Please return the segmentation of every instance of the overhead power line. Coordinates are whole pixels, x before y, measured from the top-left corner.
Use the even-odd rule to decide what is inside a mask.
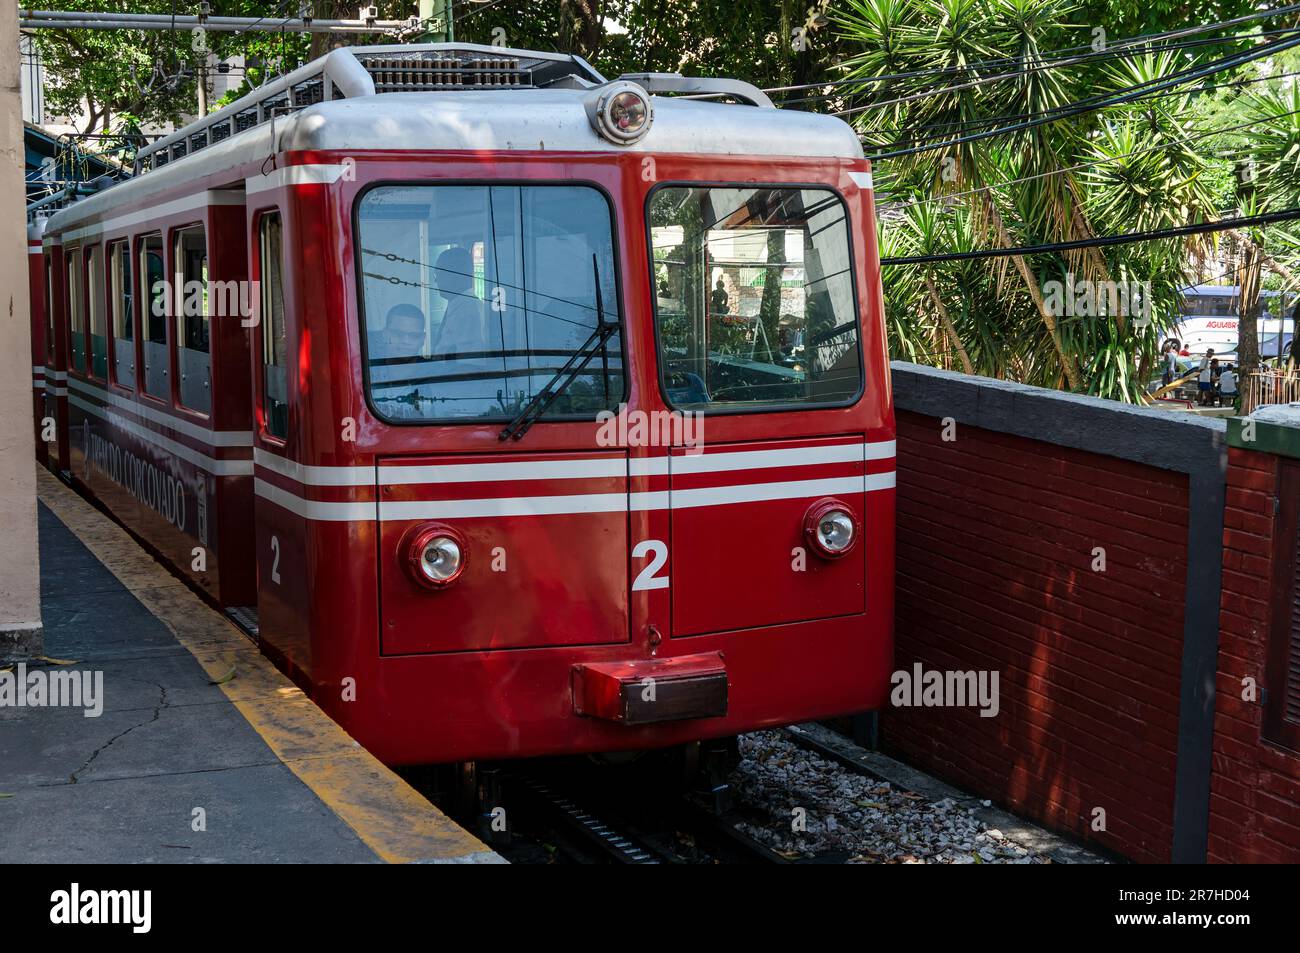
[[[1013,185],[1047,178],[1101,166],[1144,154],[1166,150],[1174,146],[1181,145],[1218,135],[1227,135],[1258,124],[1258,120],[1250,120],[1236,125],[1202,130],[1155,145],[1123,153],[1026,176],[1018,177],[976,188],[954,192],[888,205],[887,211],[895,212],[915,206],[946,202],[956,198],[983,193]],[[1269,117],[1275,119],[1300,113],[1300,108]],[[1292,76],[1300,75],[1300,71],[1281,75]]]
[[[1149,45],[1156,42],[1211,32],[1257,20],[1271,18],[1300,12],[1300,3],[1263,11],[1259,11],[1224,21],[1126,38],[1108,46],[1105,50],[1095,51],[1090,44],[1049,52],[1044,63],[1051,66],[1064,65],[1066,59],[1079,61],[1094,56],[1100,56],[1123,50]],[[1005,57],[975,62],[959,67],[829,81],[763,89],[767,93],[793,91],[843,85],[863,85],[871,83],[890,82],[901,79],[950,73],[965,73],[1022,62],[1023,58]],[[1245,34],[1230,38],[1224,38],[1221,43],[1249,37],[1253,34]],[[1083,56],[1066,56],[1078,52]]]
[[[929,141],[940,141],[937,136],[947,134],[937,131],[987,127],[995,122],[1019,121],[1033,117],[1051,114],[1051,110],[1037,111],[928,124],[920,124],[908,126],[885,127],[893,131],[913,134],[899,137],[891,144],[900,147],[903,143],[922,139]],[[1193,89],[1172,95],[1181,96],[1198,95],[1222,88],[1238,88],[1298,76],[1300,71],[1290,71],[1263,76],[1258,76],[1212,84],[1198,85]],[[1166,94],[1162,91],[1155,93],[1145,93],[1135,98],[1133,102],[1140,102]]]
[[[896,158],[955,146],[1028,129],[1117,105],[1123,105],[1134,101],[1146,94],[1158,92],[1236,67],[1292,48],[1300,45],[1300,30],[1293,36],[1261,45],[1251,50],[1212,61],[1204,66],[1182,70],[1165,77],[1128,87],[1116,93],[1072,103],[1030,119],[1007,126],[990,129],[932,143],[878,153],[868,157],[875,161]]]
[[[1148,53],[1160,54],[1210,46],[1218,46],[1293,33],[1295,26],[1220,37],[1203,37],[1176,42],[1153,49],[1118,48],[1110,47],[1089,57],[1087,63],[1080,62],[1076,65],[1096,66],[1126,60]],[[776,100],[776,105],[783,106],[840,99],[856,94],[851,90],[847,92],[837,91],[801,97]],[[968,73],[973,68],[968,66],[941,71],[924,71],[881,77],[890,81],[936,75],[948,72]],[[1027,64],[1033,67],[1054,69],[1076,64],[1064,64],[1052,59],[1041,64],[1035,63]],[[859,84],[859,80],[832,81],[837,85]],[[1012,65],[1017,60],[1008,60],[997,63],[1001,66]],[[939,91],[944,91],[945,87],[935,87]]]
[[[892,99],[835,112],[831,115],[844,116],[912,102],[920,99],[962,91],[995,82],[1021,78],[1028,74],[1049,68],[1060,68],[1040,65],[1027,65],[1018,70],[979,78],[966,83],[924,90]],[[1229,55],[1213,61],[1206,65],[1223,64],[1215,72],[1256,59],[1274,52],[1280,52],[1300,42],[1300,31],[1290,30],[1291,38],[1286,40],[1275,40],[1258,46],[1251,50]],[[1196,72],[1207,67],[1189,67],[1170,76],[1175,77]],[[1080,58],[1075,58],[1058,65],[1069,65],[1078,62]]]
[[[1275,212],[1161,229],[1034,245],[1005,248],[995,248],[927,255],[888,257],[880,259],[881,265],[906,265],[1042,254],[1094,247],[1105,247],[1244,228],[1257,227],[1300,218],[1300,207]]]

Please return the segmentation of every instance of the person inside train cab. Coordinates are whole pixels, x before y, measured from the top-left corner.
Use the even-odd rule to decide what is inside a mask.
[[[423,350],[425,338],[425,315],[416,305],[403,303],[394,306],[387,312],[381,343],[382,354],[376,356],[387,358],[408,358],[420,355]]]
[[[420,419],[427,409],[427,388],[413,386],[404,379],[411,373],[412,362],[421,360],[425,350],[426,332],[426,319],[422,310],[414,304],[401,303],[390,307],[385,316],[384,328],[372,341],[372,368],[383,376],[376,383],[375,396],[382,413],[387,417],[399,419]]]
[[[435,268],[435,284],[440,294],[447,302],[433,347],[434,355],[453,356],[479,355],[487,349],[484,302],[475,294],[472,259],[469,251],[461,246],[453,246],[442,252],[437,258]]]

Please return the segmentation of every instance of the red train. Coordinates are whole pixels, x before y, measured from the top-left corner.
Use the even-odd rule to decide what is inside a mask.
[[[658,748],[880,706],[893,662],[894,435],[869,166],[850,127],[834,118],[777,109],[749,84],[650,73],[607,81],[578,57],[464,45],[341,48],[141,151],[134,176],[67,206],[31,232],[37,432],[55,430],[44,461],[100,500],[208,596],[256,629],[262,648],[353,736],[390,764]]]

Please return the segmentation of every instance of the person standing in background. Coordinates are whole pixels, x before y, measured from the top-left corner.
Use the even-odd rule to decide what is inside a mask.
[[[729,296],[725,288],[724,278],[720,276],[714,290],[711,294],[711,309],[713,314],[718,316],[727,315],[729,312]]]
[[[1219,392],[1221,403],[1225,406],[1230,406],[1237,410],[1238,393],[1235,373],[1233,365],[1227,363],[1221,373],[1219,380]]]

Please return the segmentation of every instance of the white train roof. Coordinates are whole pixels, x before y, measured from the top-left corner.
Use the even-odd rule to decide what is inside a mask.
[[[661,96],[652,97],[654,120],[645,137],[630,146],[611,143],[595,132],[584,107],[590,93],[584,90],[550,89],[546,90],[449,93],[397,93],[362,99],[346,99],[317,105],[291,116],[279,132],[280,151],[311,149],[326,150],[401,149],[424,150],[527,150],[589,152],[631,152],[833,157],[862,158],[859,138],[843,120],[813,113],[756,108]]]
[[[280,153],[304,149],[356,153],[370,150],[619,152],[861,159],[864,154],[853,128],[838,118],[801,111],[775,109],[759,90],[738,81],[687,78],[672,74],[634,74],[620,79],[636,82],[652,94],[653,123],[643,138],[629,146],[610,142],[598,134],[590,119],[589,102],[606,80],[578,57],[467,45],[433,44],[418,46],[353,47],[336,50],[140,151],[139,162],[147,171],[72,204],[51,217],[46,234],[55,236],[88,221],[96,221],[125,201],[139,201],[193,179],[232,173],[230,181],[216,185],[243,186],[240,169]],[[653,94],[657,90],[730,97],[758,105],[741,105]]]

